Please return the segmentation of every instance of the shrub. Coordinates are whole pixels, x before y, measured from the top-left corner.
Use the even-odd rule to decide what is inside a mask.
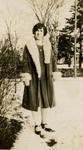
[[[63,77],[74,77],[74,69],[73,68],[71,69],[66,68],[64,69],[59,69],[60,72],[61,70],[62,76]],[[77,77],[83,77],[83,69],[77,69]]]
[[[13,119],[9,120],[5,117],[0,116],[0,149],[10,149],[13,145],[13,144],[15,141],[18,134],[18,133],[22,128],[21,122],[18,121]]]
[[[10,39],[5,39],[4,42],[0,42],[1,43],[2,43],[0,47],[0,79],[5,78],[9,78],[9,79],[17,77],[18,74],[16,74],[20,71],[17,70],[19,65],[20,65],[21,61],[20,63],[20,57],[18,51],[17,52],[16,48],[14,48],[12,44],[9,40]]]
[[[8,99],[5,101],[4,98],[7,97],[7,96],[12,89],[14,89],[15,89],[14,93],[15,95],[16,89],[16,88],[17,80],[16,80],[19,76],[21,68],[20,65],[21,67],[20,55],[18,50],[16,48],[17,40],[16,36],[14,39],[13,34],[12,36],[8,27],[8,30],[7,37],[0,41],[0,114],[2,115],[7,112],[5,111],[8,109],[6,109],[9,104],[10,106]],[[12,80],[12,78],[14,83],[12,88],[11,90],[12,81],[11,83]],[[11,104],[11,101],[10,102]]]
[[[17,82],[18,83],[16,79],[20,76],[19,75],[21,68],[21,64],[19,52],[17,49],[16,44],[17,46],[17,37],[12,35],[10,31],[10,28],[7,26],[8,31],[7,36],[4,38],[5,39],[0,41],[0,149],[10,149],[15,141],[17,134],[21,129],[22,128],[21,121],[14,120],[16,119],[10,119],[6,118],[6,116],[9,110],[9,118],[11,118],[10,116],[12,115],[12,118],[13,118],[13,115],[10,113],[14,113],[11,111],[15,106],[16,108],[16,105],[14,106],[15,101],[17,103],[18,103],[16,98],[15,100],[15,97],[16,91],[14,90],[16,86]]]

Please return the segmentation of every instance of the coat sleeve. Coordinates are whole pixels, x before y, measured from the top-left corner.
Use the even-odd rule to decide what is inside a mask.
[[[30,62],[29,53],[27,47],[27,46],[24,47],[23,58],[23,63],[22,72],[25,73],[30,73]]]

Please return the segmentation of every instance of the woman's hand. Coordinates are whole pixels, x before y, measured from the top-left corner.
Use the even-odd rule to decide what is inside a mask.
[[[22,73],[20,74],[21,80],[22,81],[23,81],[26,86],[29,86],[30,85],[31,75],[30,73]]]

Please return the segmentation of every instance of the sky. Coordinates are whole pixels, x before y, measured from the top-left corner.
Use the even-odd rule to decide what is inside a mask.
[[[66,21],[65,18],[69,18],[71,15],[70,11],[71,7],[74,3],[75,0],[65,0],[65,2],[62,8],[60,8],[59,13],[59,29],[62,29],[65,25]]]
[[[21,31],[22,31],[21,33],[31,32],[30,31],[30,29],[29,29],[34,23],[35,22],[34,15],[27,2],[25,1],[27,0],[0,0],[0,33],[4,33],[6,30],[6,25],[7,23],[9,27],[10,25],[12,29],[12,31],[15,30],[19,33]]]
[[[22,39],[22,41],[26,39],[28,37],[26,36],[31,36],[32,32],[32,28],[33,26],[37,21],[31,7],[30,8],[29,0],[0,0],[0,37],[2,37],[5,33],[6,35],[7,29],[7,24],[10,28],[12,33],[13,32],[14,34],[15,30],[18,36],[18,38]],[[60,7],[59,14],[59,28],[60,30],[63,26],[64,28],[65,22],[65,18],[70,16],[69,10],[71,5],[72,5],[74,0],[65,0],[64,6],[61,9]]]

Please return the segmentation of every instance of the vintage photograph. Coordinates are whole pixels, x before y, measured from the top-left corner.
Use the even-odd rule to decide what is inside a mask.
[[[0,150],[66,150],[83,150],[83,0],[0,0]]]

